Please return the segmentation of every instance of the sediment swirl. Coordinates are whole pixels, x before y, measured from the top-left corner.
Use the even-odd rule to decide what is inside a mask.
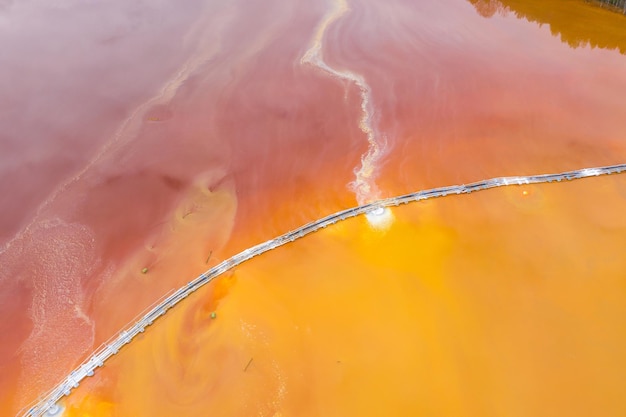
[[[331,67],[324,59],[322,46],[325,34],[329,26],[349,11],[349,6],[345,0],[334,0],[331,7],[320,22],[311,41],[310,46],[301,59],[301,64],[313,65],[335,78],[353,83],[358,87],[361,99],[361,117],[359,121],[359,128],[367,136],[368,149],[361,157],[361,165],[355,169],[355,179],[350,185],[355,191],[358,204],[362,205],[380,198],[380,192],[375,182],[379,162],[385,152],[385,140],[375,129],[373,118],[374,111],[371,102],[371,89],[363,76],[357,73],[347,70],[341,70]]]

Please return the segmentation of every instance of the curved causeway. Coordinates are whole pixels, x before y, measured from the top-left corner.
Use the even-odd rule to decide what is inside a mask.
[[[19,415],[28,417],[57,415],[61,409],[57,404],[61,398],[70,394],[86,377],[90,376],[110,358],[169,310],[189,295],[225,272],[254,257],[298,239],[334,223],[364,214],[376,215],[386,207],[455,194],[469,193],[504,186],[557,182],[610,174],[626,172],[626,164],[588,168],[555,174],[493,178],[468,184],[441,187],[377,201],[337,212],[305,225],[280,236],[245,250],[222,262],[199,276],[164,298],[135,322],[97,350],[85,361],[68,375],[64,380],[51,390],[40,397],[34,405]]]

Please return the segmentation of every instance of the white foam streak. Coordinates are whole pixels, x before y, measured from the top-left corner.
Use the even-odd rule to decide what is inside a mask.
[[[309,64],[317,67],[335,78],[353,83],[359,88],[361,99],[361,118],[359,122],[359,128],[367,136],[368,148],[366,152],[361,158],[361,166],[355,169],[356,179],[350,184],[356,194],[358,204],[362,205],[380,198],[380,191],[375,183],[378,164],[385,152],[386,144],[385,138],[380,136],[374,127],[373,118],[374,111],[371,104],[371,89],[361,74],[346,70],[339,70],[331,67],[324,61],[322,46],[325,33],[330,25],[350,10],[345,0],[333,0],[331,7],[318,26],[309,48],[301,59],[301,64]]]
[[[18,350],[21,356],[22,369],[18,384],[17,399],[24,404],[33,397],[33,389],[39,390],[56,382],[66,368],[92,349],[95,333],[95,324],[84,311],[85,299],[81,284],[85,277],[93,273],[99,261],[96,257],[95,241],[91,230],[78,224],[68,224],[58,218],[39,225],[28,237],[37,237],[35,241],[31,240],[21,248],[16,248],[10,256],[18,259],[33,258],[23,266],[10,268],[8,275],[13,276],[16,270],[25,275],[35,277],[32,282],[33,290],[33,297],[29,312],[34,329]],[[65,338],[68,333],[81,336],[72,340]]]

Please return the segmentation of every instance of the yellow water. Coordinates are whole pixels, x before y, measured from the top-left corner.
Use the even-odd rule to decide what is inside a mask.
[[[349,220],[252,260],[186,300],[102,369],[66,401],[69,416],[130,416],[213,415],[219,416],[360,415],[483,416],[487,415],[552,416],[624,415],[626,405],[621,392],[626,373],[626,329],[622,318],[626,312],[626,260],[620,255],[626,241],[624,213],[626,209],[626,177],[619,176],[568,183],[514,187],[417,203],[392,209],[396,222],[385,232],[373,230],[364,217]]]

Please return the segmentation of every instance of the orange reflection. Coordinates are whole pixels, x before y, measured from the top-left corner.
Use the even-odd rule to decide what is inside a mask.
[[[483,17],[493,17],[496,13],[503,14],[513,12],[516,16],[541,24],[549,24],[552,35],[559,36],[561,40],[574,48],[584,46],[619,50],[622,54],[626,52],[626,40],[623,35],[624,16],[617,10],[600,6],[600,2],[590,1],[586,4],[582,1],[536,0],[469,0]],[[589,7],[591,2],[595,7]]]

